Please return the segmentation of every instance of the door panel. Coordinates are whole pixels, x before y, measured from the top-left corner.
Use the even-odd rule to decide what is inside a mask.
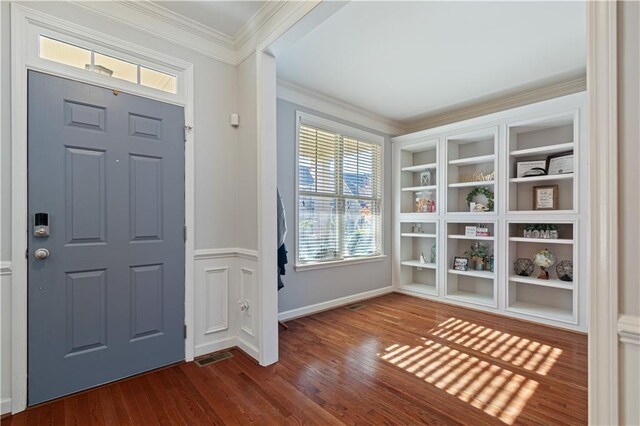
[[[28,141],[29,262],[28,299],[29,405],[34,404],[182,360],[184,356],[184,148],[183,137],[184,115],[183,108],[110,90],[30,71],[28,102]],[[49,213],[50,237],[33,237],[33,216],[40,212]],[[49,257],[39,261],[33,254],[38,247],[49,250]]]

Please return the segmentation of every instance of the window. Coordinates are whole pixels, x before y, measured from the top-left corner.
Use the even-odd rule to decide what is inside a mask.
[[[74,67],[84,69],[115,78],[170,93],[177,94],[177,77],[161,71],[154,70],[145,66],[74,45],[48,37],[40,35],[39,40],[39,57]]]
[[[382,255],[382,145],[373,141],[382,141],[381,137],[368,134],[304,114],[299,113],[298,140],[298,159],[297,200],[298,204],[297,261],[298,266],[366,258]]]

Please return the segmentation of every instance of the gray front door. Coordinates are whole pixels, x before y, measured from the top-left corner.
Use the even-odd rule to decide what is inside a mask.
[[[28,289],[28,401],[31,405],[182,360],[184,356],[184,112],[180,107],[36,72],[28,72],[28,208],[29,212]],[[38,221],[49,221],[49,237],[34,236],[34,219],[39,212]],[[48,250],[49,257],[37,259],[34,252],[42,248]]]

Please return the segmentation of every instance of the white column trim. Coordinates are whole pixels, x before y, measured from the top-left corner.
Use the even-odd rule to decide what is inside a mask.
[[[618,192],[617,179],[617,157],[617,9],[616,2],[587,2],[588,61],[587,76],[589,123],[589,134],[590,192],[597,195],[597,202],[592,203],[589,228],[591,238],[589,250],[589,275],[591,285],[589,295],[589,329],[588,362],[589,424],[618,424],[618,400],[619,388],[617,323],[618,319]]]

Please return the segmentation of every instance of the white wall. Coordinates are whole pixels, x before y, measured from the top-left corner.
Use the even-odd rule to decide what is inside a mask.
[[[640,161],[640,100],[640,4],[636,2],[618,2],[618,64],[619,162],[619,257],[619,311],[621,315],[631,319],[640,324],[640,268],[637,255],[640,253],[640,223],[639,219],[640,205],[640,173],[638,165]],[[636,337],[636,344],[620,342],[619,364],[620,372],[620,419],[622,424],[633,425],[640,425],[640,347]]]
[[[229,115],[237,110],[237,79],[236,68],[172,43],[161,40],[141,31],[65,2],[27,2],[26,6],[91,28],[194,64],[195,94],[195,113],[193,125],[195,129],[195,247],[197,251],[222,249],[223,257],[230,257],[227,262],[235,268],[235,253],[227,248],[237,248],[236,223],[237,131],[229,126]],[[1,224],[0,261],[7,262],[11,260],[10,224],[10,201],[11,197],[10,168],[10,3],[2,1],[0,5],[1,11],[1,96],[2,108],[1,143],[1,197],[0,220]],[[1,283],[1,308],[0,399],[4,401],[11,396],[10,355],[11,275],[3,272]],[[196,261],[196,294],[202,294],[202,288],[205,284],[203,271],[210,263]],[[237,313],[237,298],[222,301],[217,299],[217,310],[228,302],[230,319]],[[221,333],[213,339],[195,338],[198,343],[216,343],[224,340],[225,334]],[[2,413],[6,412],[7,404],[3,403]],[[255,208],[255,204],[251,204],[247,209]],[[255,177],[252,182],[255,188]]]
[[[237,147],[238,151],[237,178],[237,242],[239,247],[257,249],[258,245],[257,226],[258,228],[257,207],[257,126],[256,120],[257,114],[257,73],[256,56],[254,52],[237,67],[238,93],[238,111],[240,115],[240,125],[238,129]]]
[[[391,147],[389,136],[314,110],[279,99],[278,98],[277,109],[278,160],[278,187],[284,202],[287,218],[288,231],[285,243],[287,247],[289,263],[286,267],[286,275],[282,277],[285,287],[279,291],[279,313],[289,316],[297,314],[295,310],[391,286]],[[296,127],[295,123],[296,111],[306,112],[341,123],[384,136],[384,194],[383,207],[384,253],[388,256],[382,261],[296,272],[294,268],[295,260],[295,236],[297,226],[295,222],[295,159]]]

